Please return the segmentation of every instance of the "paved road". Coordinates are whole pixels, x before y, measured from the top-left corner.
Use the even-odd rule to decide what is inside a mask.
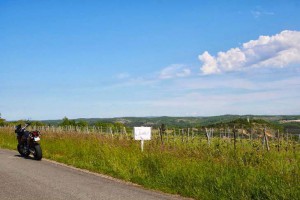
[[[154,200],[161,199],[168,200],[183,199],[179,197],[168,195],[143,189],[141,187],[108,178],[104,176],[89,173],[45,160],[37,161],[20,157],[16,151],[4,150],[0,150],[0,200],[30,200],[34,199],[61,200],[93,199],[110,200],[131,200],[135,199],[142,200]]]

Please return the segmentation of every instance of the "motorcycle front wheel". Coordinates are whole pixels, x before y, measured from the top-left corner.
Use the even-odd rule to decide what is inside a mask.
[[[21,156],[26,157],[28,157],[30,153],[29,151],[25,153],[24,152],[24,145],[20,144],[18,144],[17,147],[17,149]]]

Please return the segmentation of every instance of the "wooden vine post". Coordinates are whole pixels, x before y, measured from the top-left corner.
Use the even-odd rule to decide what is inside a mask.
[[[268,138],[266,132],[266,126],[264,129],[264,143],[266,144],[267,150],[268,152],[270,149],[268,141]]]
[[[278,128],[277,133],[277,144],[278,142],[277,146],[277,150],[279,153],[280,149],[280,133]]]
[[[233,130],[234,144],[234,150],[236,150],[236,129],[234,125]]]
[[[165,125],[166,124],[162,124],[160,128],[159,129],[161,143],[164,144],[163,138],[163,134],[164,135],[166,130]]]
[[[213,129],[211,128],[209,129],[205,128],[206,132],[207,141],[209,146],[210,146],[210,139],[212,135],[213,131]]]

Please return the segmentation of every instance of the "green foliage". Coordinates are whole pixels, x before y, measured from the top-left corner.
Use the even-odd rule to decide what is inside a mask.
[[[31,121],[30,124],[32,126],[46,126],[46,124],[42,123],[44,122],[38,121]]]
[[[261,119],[240,118],[239,118],[234,120],[226,122],[220,122],[207,126],[209,127],[220,128],[229,127],[234,128],[232,127],[239,128],[249,129],[252,128],[263,128],[265,127],[270,128],[274,130],[278,130],[282,131],[283,129],[283,127],[278,124]]]
[[[0,128],[0,148],[12,149],[16,149],[17,145],[17,141],[15,133],[10,129],[4,128]]]
[[[282,126],[286,133],[287,132],[294,134],[299,134],[300,132],[300,123],[298,122],[290,122],[288,123],[283,123]]]
[[[125,127],[127,129],[128,129],[123,123],[119,122],[111,123],[98,121],[93,124],[93,125],[99,128],[102,128],[102,130],[108,130],[106,129],[111,128],[113,130],[121,130]]]
[[[78,120],[80,121],[76,122],[76,126],[83,127],[87,127],[89,125],[88,122],[82,120]]]
[[[21,124],[23,127],[25,124],[26,123],[30,123],[30,126],[33,126],[31,127],[35,126],[39,127],[42,126],[46,126],[46,124],[40,121],[35,121],[21,120],[17,120],[19,121],[4,122],[4,125],[15,126]],[[0,121],[0,125],[1,127],[1,123]]]
[[[63,126],[76,126],[76,124],[75,120],[70,120],[66,117],[65,116],[62,120],[62,122],[58,125]]]
[[[6,125],[6,123],[5,119],[0,118],[0,126],[2,126]]]
[[[120,129],[124,127],[125,127],[123,123],[119,122],[115,122],[114,125],[114,127]]]
[[[21,124],[23,127],[27,121],[25,120],[17,120],[19,121],[15,121],[7,122],[7,125],[11,126],[15,126]]]
[[[110,127],[114,127],[113,123],[103,122],[99,121],[93,124],[95,125],[95,126],[100,128],[101,127],[105,129]]]
[[[157,128],[162,124],[164,124],[169,128],[187,128],[191,127],[198,128],[205,126],[209,126],[220,123],[226,124],[233,121],[240,119],[246,121],[249,117],[250,122],[258,120],[257,122],[260,123],[259,120],[263,120],[263,121],[268,123],[272,126],[283,127],[278,122],[284,119],[288,120],[295,119],[300,119],[300,116],[266,116],[260,115],[262,116],[254,115],[221,115],[223,116],[200,117],[169,117],[165,116],[159,117],[133,117],[111,118],[101,118],[79,119],[88,122],[89,125],[94,125],[98,127],[115,127],[111,124],[120,123],[127,127],[131,128],[135,126],[149,126]],[[62,123],[62,120],[47,120],[49,121],[44,121],[44,123],[52,125],[58,125]],[[246,125],[247,123],[242,122]]]
[[[66,117],[64,117],[59,125],[60,126],[66,127],[67,126],[79,127],[81,128],[90,126],[88,125],[90,124],[86,121],[81,119],[77,121],[75,120],[71,120]]]

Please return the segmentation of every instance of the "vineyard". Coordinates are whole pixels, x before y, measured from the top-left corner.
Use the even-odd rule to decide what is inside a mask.
[[[100,173],[106,174],[150,188],[197,199],[297,199],[300,195],[300,146],[299,135],[286,132],[281,130],[259,125],[246,127],[247,126],[217,127],[210,126],[198,128],[170,128],[158,127],[152,129],[152,139],[145,142],[144,152],[141,153],[139,141],[134,141],[132,129],[124,127],[120,128],[100,127],[90,126],[86,127],[66,126],[62,127],[50,126],[30,127],[42,131],[42,146],[45,157],[53,160]],[[0,148],[16,149],[16,141],[13,126],[0,127]]]
[[[261,148],[270,150],[269,142],[273,148],[275,147],[278,151],[282,148],[288,148],[297,145],[300,141],[300,129],[298,133],[293,133],[285,132],[279,129],[274,129],[274,127],[268,127],[260,125],[246,127],[240,126],[239,128],[234,125],[220,128],[220,127],[215,128],[211,126],[199,128],[176,128],[166,129],[163,124],[163,127],[153,128],[152,131],[152,140],[157,143],[168,146],[173,146],[181,143],[190,144],[193,146],[199,145],[206,141],[209,146],[212,140],[227,143],[230,145],[236,146],[239,142],[244,147],[243,142],[252,144],[261,143]],[[102,135],[103,137],[107,137],[131,140],[133,139],[133,128],[123,127],[116,128],[112,127],[104,127],[88,126],[84,127],[76,126],[29,126],[28,130],[38,130],[43,133],[66,133],[93,134]],[[14,126],[2,126],[5,128],[13,132],[14,130]]]

